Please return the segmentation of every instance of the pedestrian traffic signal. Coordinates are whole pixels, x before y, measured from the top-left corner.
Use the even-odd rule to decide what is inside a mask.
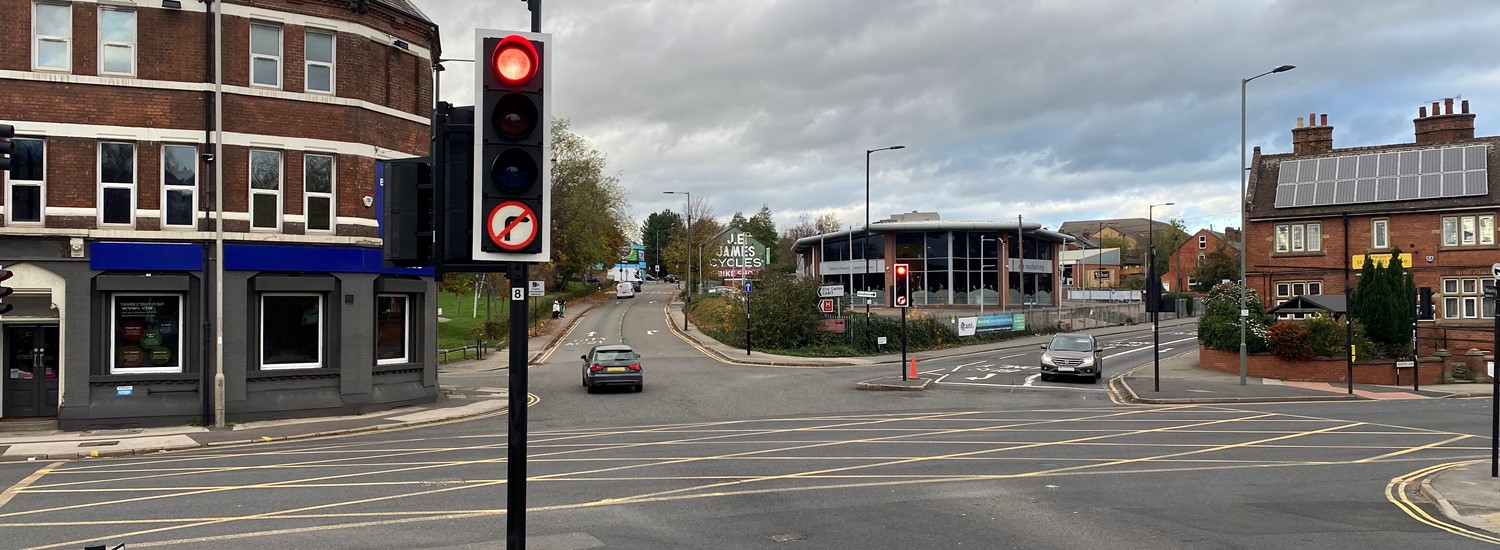
[[[910,303],[910,297],[909,270],[908,264],[895,264],[894,269],[893,300],[894,307],[903,308],[909,307]]]
[[[548,34],[477,30],[476,35],[476,96],[473,208],[473,261],[550,262],[550,140],[549,109],[544,96],[549,84]]]
[[[15,134],[13,125],[0,124],[0,171],[4,171],[9,169],[11,156],[14,152],[14,143],[11,141]]]
[[[0,301],[12,294],[14,290],[8,286],[7,281],[13,276],[13,272],[7,269],[0,269]],[[0,315],[4,315],[13,309],[13,305],[10,304],[0,303]]]

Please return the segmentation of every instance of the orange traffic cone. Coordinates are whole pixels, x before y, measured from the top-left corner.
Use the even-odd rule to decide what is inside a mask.
[[[917,374],[916,363],[916,359],[913,355],[910,359],[908,370],[908,379],[915,379],[919,376]]]

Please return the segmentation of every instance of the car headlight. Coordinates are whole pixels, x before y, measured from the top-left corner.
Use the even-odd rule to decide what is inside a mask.
[[[1081,367],[1082,366],[1090,366],[1094,364],[1094,359],[1090,357],[1091,358],[1086,358],[1082,359]]]
[[[1041,364],[1050,366],[1053,365],[1053,358],[1048,354],[1044,353],[1041,357]]]

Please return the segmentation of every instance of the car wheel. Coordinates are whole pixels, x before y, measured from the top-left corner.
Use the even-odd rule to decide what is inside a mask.
[[[1089,377],[1087,381],[1091,384],[1097,384],[1100,378],[1097,376],[1093,377]]]
[[[633,391],[638,393],[643,391],[643,384],[638,384],[634,386],[633,387]]]
[[[1096,382],[1100,380],[1102,380],[1102,371],[1096,373],[1094,378]]]
[[[596,393],[597,388],[593,386],[586,386],[586,392],[590,394],[592,394]]]

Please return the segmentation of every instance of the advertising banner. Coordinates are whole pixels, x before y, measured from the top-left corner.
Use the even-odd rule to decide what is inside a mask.
[[[976,334],[977,324],[977,317],[966,317],[958,319],[958,326],[957,330],[958,336],[972,336]]]
[[[1007,332],[1012,331],[1013,316],[1010,314],[985,316],[977,318],[975,333]]]

